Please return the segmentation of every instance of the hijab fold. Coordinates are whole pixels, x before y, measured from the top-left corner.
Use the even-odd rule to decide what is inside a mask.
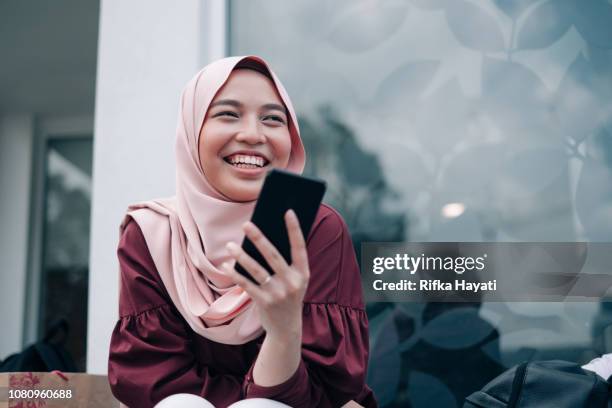
[[[176,196],[130,205],[121,227],[122,232],[130,218],[136,221],[143,233],[147,246],[164,285],[172,301],[180,313],[195,332],[215,342],[227,344],[244,344],[258,337],[263,333],[261,323],[248,294],[232,282],[218,266],[231,259],[224,246],[228,241],[241,242],[244,237],[241,227],[251,216],[256,202],[235,202],[225,196],[209,183],[200,165],[198,145],[200,132],[209,106],[234,69],[239,68],[255,69],[271,78],[288,112],[288,123],[291,140],[291,150],[287,170],[300,174],[304,167],[305,155],[294,110],[286,91],[276,76],[261,58],[253,56],[224,58],[211,63],[198,72],[186,86],[182,93],[176,137]]]

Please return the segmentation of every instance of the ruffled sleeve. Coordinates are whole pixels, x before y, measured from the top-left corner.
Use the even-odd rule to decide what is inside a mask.
[[[252,369],[247,373],[244,390],[247,398],[269,398],[283,402],[295,408],[308,407],[340,407],[352,399],[368,408],[377,406],[373,393],[366,383],[366,378],[369,348],[368,331],[368,322],[363,303],[360,274],[348,229],[338,214],[329,207],[322,207],[308,242],[308,248],[311,276],[303,311],[302,359],[295,373],[284,383],[270,387],[259,386],[253,382]]]
[[[159,279],[153,262],[140,229],[132,220],[125,229],[120,241],[118,252],[121,274],[119,317],[112,334],[109,357],[108,374],[111,389],[116,398],[131,408],[151,407],[166,396],[177,393],[189,393],[203,396],[217,406],[222,407],[241,399],[244,376],[214,373],[211,368],[198,364],[195,354],[191,330],[171,303]]]

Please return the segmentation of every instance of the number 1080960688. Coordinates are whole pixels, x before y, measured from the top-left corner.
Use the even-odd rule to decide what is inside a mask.
[[[48,400],[53,399],[70,399],[73,395],[73,391],[70,389],[8,389],[8,397],[10,400],[29,399],[27,400],[34,399]]]

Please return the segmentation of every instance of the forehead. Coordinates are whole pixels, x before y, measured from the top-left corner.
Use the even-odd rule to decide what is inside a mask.
[[[268,103],[273,102],[282,103],[282,100],[274,84],[271,79],[260,73],[251,69],[235,69],[230,75],[225,83],[216,95],[213,101],[220,99],[235,99],[240,101],[251,100],[260,101],[263,103]]]

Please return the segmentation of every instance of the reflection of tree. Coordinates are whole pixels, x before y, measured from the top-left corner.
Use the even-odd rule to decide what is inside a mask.
[[[90,225],[89,221],[90,203],[90,197],[80,189],[68,189],[64,180],[64,176],[60,174],[48,175],[47,182],[47,204],[45,234],[45,265],[52,266],[78,265],[83,266],[88,266]]]
[[[375,154],[365,151],[358,143],[354,133],[329,107],[322,107],[318,112],[320,121],[315,122],[305,118],[299,118],[306,150],[310,156],[307,164],[306,173],[328,180],[328,191],[325,199],[343,215],[351,232],[358,254],[361,241],[402,241],[406,234],[407,226],[403,214],[389,209],[395,200],[399,199],[398,193],[390,188],[386,182],[378,159]]]

